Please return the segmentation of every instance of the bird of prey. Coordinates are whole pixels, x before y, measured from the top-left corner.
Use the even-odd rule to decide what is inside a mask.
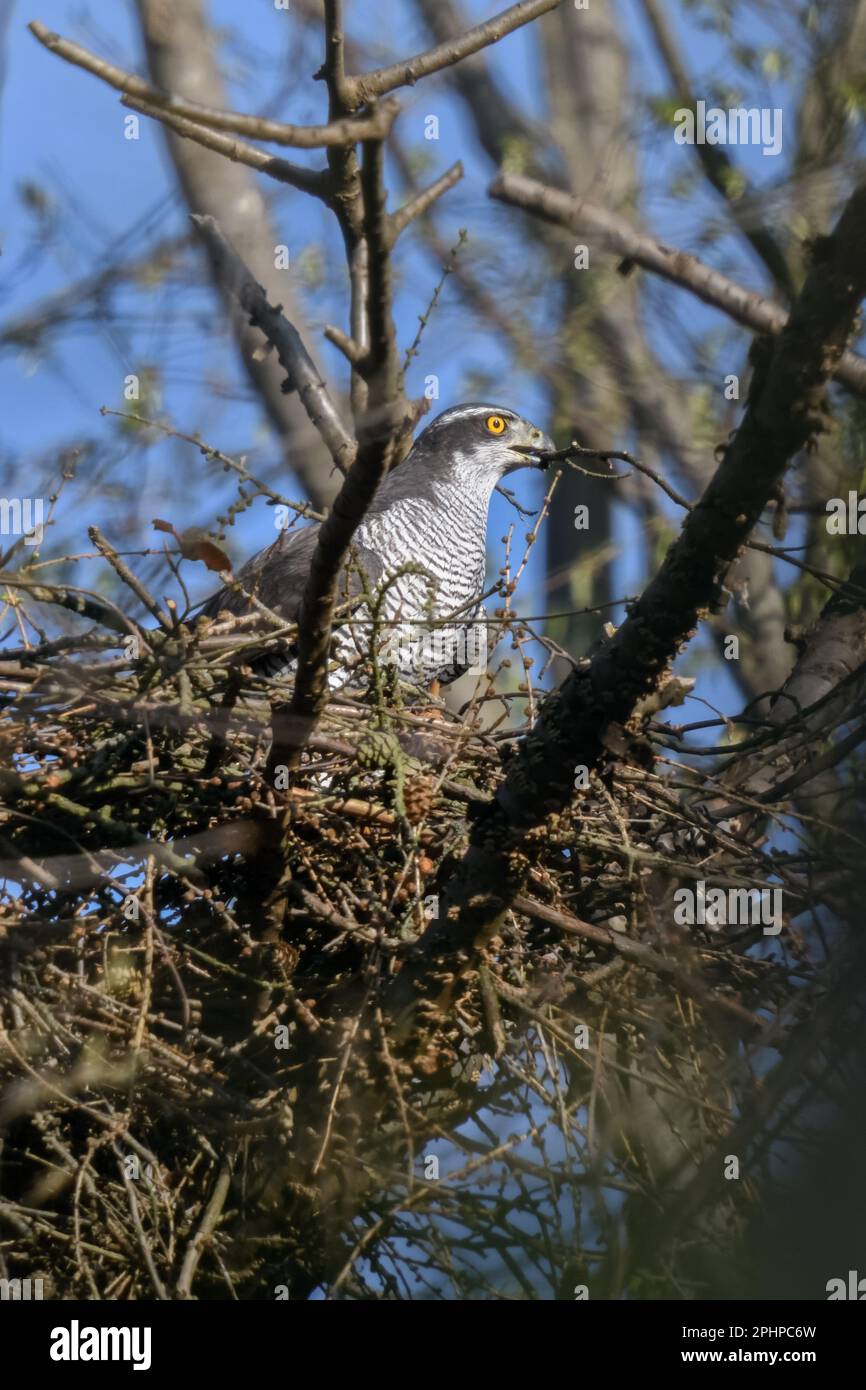
[[[419,435],[404,461],[386,476],[354,537],[352,557],[338,576],[338,602],[342,616],[333,641],[338,666],[330,681],[333,688],[347,683],[353,668],[368,655],[373,627],[369,596],[376,594],[379,650],[397,667],[400,678],[417,685],[448,684],[470,664],[465,655],[469,628],[483,613],[480,602],[485,580],[487,514],[492,491],[504,476],[526,466],[544,467],[543,454],[555,448],[548,435],[513,411],[500,406],[472,403],[445,410]],[[248,595],[252,594],[288,624],[297,620],[319,527],[314,525],[295,532],[285,532],[246,563],[237,576],[239,586],[223,588],[204,603],[201,614],[212,619],[222,612],[240,615],[255,611]],[[291,650],[272,651],[252,664],[259,673],[272,676],[292,668]]]

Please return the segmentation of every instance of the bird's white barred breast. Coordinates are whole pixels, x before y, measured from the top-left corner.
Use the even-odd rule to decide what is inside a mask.
[[[486,566],[486,521],[491,485],[483,478],[467,490],[465,478],[458,483],[441,483],[437,488],[437,507],[419,498],[399,499],[383,513],[366,518],[358,530],[358,542],[388,557],[381,616],[384,621],[383,644],[391,649],[404,678],[451,679],[452,668],[464,664],[465,630],[474,617],[483,588]],[[359,612],[351,625],[354,650],[365,650],[369,642],[370,614]],[[460,613],[455,624],[426,627],[427,635],[419,646],[407,633],[426,626],[432,620]]]
[[[480,595],[484,584],[486,553],[485,542],[489,489],[477,487],[468,492],[464,484],[437,487],[437,506],[433,507],[421,499],[407,498],[392,504],[385,513],[368,518],[358,529],[359,542],[387,556],[389,576],[398,575],[393,588],[407,604],[420,604],[410,616],[418,616],[428,602],[431,582],[419,574],[398,574],[404,566],[423,567],[435,585],[434,610],[444,614]]]

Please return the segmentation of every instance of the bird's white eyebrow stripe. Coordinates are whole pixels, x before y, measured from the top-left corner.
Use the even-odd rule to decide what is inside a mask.
[[[501,415],[508,420],[514,420],[520,418],[512,411],[499,407],[482,403],[471,406],[461,407],[455,407],[443,413],[433,424],[439,423],[444,424],[463,419],[495,413]]]

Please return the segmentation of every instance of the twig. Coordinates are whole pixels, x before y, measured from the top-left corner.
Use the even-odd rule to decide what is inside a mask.
[[[245,165],[278,181],[320,198],[328,203],[330,184],[327,171],[311,170],[276,156],[267,154],[244,142],[177,115],[172,111],[126,95],[122,100],[123,105],[134,111],[158,120],[177,135],[194,141],[200,145],[231,160]]]
[[[734,1000],[710,991],[697,974],[681,962],[667,959],[642,942],[636,941],[624,933],[583,921],[571,914],[537,902],[523,895],[516,895],[512,905],[515,910],[600,946],[608,947],[630,962],[649,970],[662,977],[672,979],[678,988],[705,1004],[713,1006],[747,1024],[750,1028],[763,1029],[765,1025],[763,1020]],[[697,954],[691,953],[693,963],[697,964]]]
[[[348,104],[355,107],[402,86],[415,84],[419,79],[458,63],[463,59],[497,42],[507,35],[557,7],[561,0],[522,0],[491,19],[473,27],[457,38],[437,45],[411,58],[367,73],[345,78],[344,93]]]
[[[120,578],[148,610],[164,630],[171,631],[174,625],[168,613],[157,604],[146,588],[120,557],[95,524],[88,528],[88,534],[92,542],[109,563]]]
[[[442,175],[425,189],[415,195],[387,219],[387,232],[389,244],[393,245],[408,225],[422,215],[442,196],[459,182],[464,173],[463,161],[457,161]]]
[[[446,281],[456,268],[458,254],[468,239],[467,229],[459,229],[458,240],[450,250],[447,258],[442,267],[442,272],[439,280],[434,288],[431,298],[423,314],[419,316],[419,325],[414,339],[407,349],[403,359],[402,370],[406,372],[412,360],[417,356],[423,334],[437,305]]]
[[[322,438],[338,468],[345,473],[355,457],[356,447],[341,421],[327,389],[295,328],[280,311],[269,304],[265,293],[223,234],[215,218],[193,214],[191,218],[218,265],[220,277],[255,326],[259,327],[276,351],[281,364],[287,372],[291,388],[297,390],[310,419]]]
[[[536,214],[557,225],[567,227],[579,234],[595,234],[603,245],[632,262],[689,291],[705,303],[721,310],[738,323],[762,333],[779,336],[790,318],[786,309],[755,293],[747,290],[694,256],[665,244],[635,228],[619,215],[586,199],[577,198],[521,175],[502,173],[491,183],[489,191],[491,197]],[[847,348],[833,366],[833,376],[859,395],[866,395],[866,359]]]
[[[354,535],[390,467],[403,420],[402,380],[392,314],[392,285],[383,178],[383,144],[377,141],[365,143],[362,176],[364,204],[364,236],[368,251],[368,319],[370,348],[357,370],[368,387],[367,411],[359,429],[358,454],[327,519],[320,528],[298,619],[298,666],[289,711],[276,705],[273,712],[274,736],[268,764],[270,776],[278,766],[294,767],[326,704],[328,689],[327,676],[337,584]]]
[[[397,106],[396,99],[390,104],[382,103],[367,115],[349,118],[314,126],[300,126],[241,113],[220,110],[162,91],[143,79],[91,53],[81,46],[51,31],[37,19],[27,26],[42,45],[67,61],[88,71],[123,93],[151,107],[161,107],[173,114],[205,126],[295,148],[312,149],[352,144],[368,138],[384,138]]]
[[[176,1289],[178,1298],[187,1299],[192,1297],[192,1284],[198,1265],[207,1243],[217,1226],[230,1189],[233,1159],[230,1155],[224,1158],[219,1170],[213,1191],[197,1228],[186,1249]]]

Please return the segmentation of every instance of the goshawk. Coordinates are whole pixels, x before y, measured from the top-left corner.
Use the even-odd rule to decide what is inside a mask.
[[[334,652],[339,666],[330,683],[343,685],[359,662],[369,655],[372,631],[377,630],[377,650],[396,665],[400,677],[415,684],[449,683],[472,663],[473,639],[478,630],[485,576],[487,514],[492,491],[504,476],[526,466],[545,466],[539,455],[555,447],[547,434],[505,407],[471,403],[444,411],[418,436],[405,460],[385,477],[368,512],[355,534],[352,559],[343,567],[338,586],[341,621],[335,632]],[[239,615],[253,611],[248,595],[253,594],[269,609],[290,624],[297,619],[319,527],[313,525],[296,532],[281,532],[276,540],[246,563],[237,577],[243,592],[226,587],[206,601],[200,612],[211,619],[224,610]],[[254,664],[258,672],[271,676],[291,667],[291,650],[269,653]]]

